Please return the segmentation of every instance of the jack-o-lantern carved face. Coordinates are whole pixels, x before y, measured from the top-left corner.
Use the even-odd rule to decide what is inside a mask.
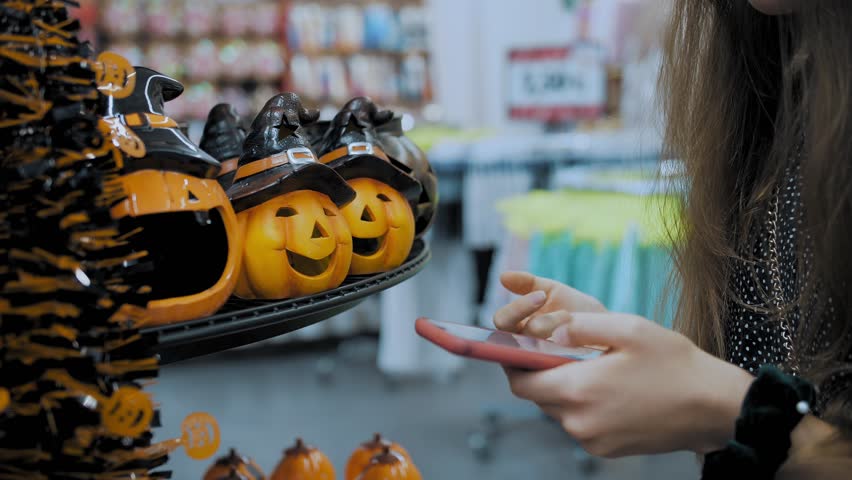
[[[222,306],[232,292],[237,280],[239,252],[243,249],[235,214],[227,196],[215,178],[219,168],[218,162],[191,143],[179,129],[177,123],[162,112],[164,103],[180,94],[182,87],[177,81],[148,69],[137,67],[133,73],[126,73],[123,78],[136,80],[132,94],[124,95],[133,82],[121,84],[117,76],[127,68],[102,63],[99,74],[101,93],[112,97],[107,104],[102,126],[116,145],[123,148],[129,155],[114,186],[124,194],[124,200],[112,207],[111,214],[119,223],[121,230],[134,236],[134,244],[153,261],[154,270],[136,275],[145,287],[150,287],[150,300],[147,306],[148,326],[194,319],[212,314]],[[118,61],[102,54],[100,62]]]
[[[118,181],[127,195],[126,199],[112,208],[112,216],[127,225],[125,229],[129,231],[142,227],[135,237],[135,244],[149,252],[155,263],[155,270],[148,278],[152,296],[147,308],[150,325],[156,325],[192,319],[211,314],[220,308],[231,294],[236,283],[242,242],[235,215],[228,199],[217,180],[200,178],[177,172],[153,170],[143,170],[118,177]]]
[[[352,257],[352,239],[345,220],[337,206],[324,194],[309,190],[298,190],[274,198],[238,214],[238,220],[245,239],[242,268],[235,293],[242,298],[282,299],[310,295],[339,286],[347,275]]]
[[[408,256],[412,247],[415,233],[415,222],[412,210],[406,199],[396,190],[386,184],[372,178],[355,178],[348,182],[356,192],[356,198],[341,210],[353,237],[353,254],[350,272],[356,275],[365,275],[383,272],[397,267],[403,263]]]

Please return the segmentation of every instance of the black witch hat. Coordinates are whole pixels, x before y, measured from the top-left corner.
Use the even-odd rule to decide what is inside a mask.
[[[343,206],[355,199],[355,191],[334,170],[318,162],[317,157],[303,133],[301,127],[315,122],[319,114],[303,107],[300,98],[295,93],[282,93],[269,100],[254,120],[244,146],[244,150],[232,185],[227,192],[237,212],[259,205],[275,197],[297,190],[311,190],[326,194],[337,206]]]
[[[218,178],[223,188],[227,190],[231,186],[238,164],[239,159],[243,152],[243,146],[247,135],[246,130],[243,126],[239,114],[231,105],[222,103],[215,106],[210,112],[199,144],[202,150],[209,154],[223,165]]]
[[[401,193],[410,201],[416,201],[422,189],[419,182],[393,165],[376,138],[373,126],[389,122],[393,117],[393,112],[378,109],[373,101],[365,97],[356,97],[348,102],[330,123],[319,145],[320,155],[320,162],[329,165],[344,178],[348,180],[361,177],[371,178],[384,182]]]
[[[402,116],[396,114],[390,121],[376,126],[375,131],[377,139],[383,150],[391,160],[393,164],[416,179],[422,185],[422,191],[418,199],[411,204],[416,218],[416,235],[422,235],[433,223],[438,203],[438,179],[430,164],[426,155],[411,139],[405,135],[402,123]]]
[[[128,170],[154,169],[178,171],[205,178],[215,177],[221,168],[220,163],[189,140],[174,120],[164,114],[164,104],[180,95],[185,90],[181,83],[172,78],[145,67],[135,67],[136,81],[133,93],[125,99],[111,99],[111,104],[107,105],[107,116],[122,114],[125,124],[144,142],[146,153],[144,157],[128,163]]]

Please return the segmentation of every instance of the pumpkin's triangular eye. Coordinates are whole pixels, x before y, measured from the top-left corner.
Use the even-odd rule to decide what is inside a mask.
[[[190,202],[198,202],[199,200],[199,198],[190,190],[188,190],[188,198]]]
[[[371,210],[367,205],[362,212],[361,220],[367,222],[371,222],[375,221],[375,218]]]
[[[319,224],[315,223],[311,238],[316,239],[327,238],[328,235],[326,233],[323,228]]]
[[[377,198],[383,202],[389,203],[391,200],[388,196],[382,193],[381,193],[377,195]]]
[[[333,217],[337,216],[336,213],[331,210],[327,208],[323,208],[323,210],[324,214],[328,217]]]
[[[277,218],[278,217],[291,217],[297,215],[298,213],[294,208],[290,207],[282,207],[281,209],[280,207],[276,213]]]

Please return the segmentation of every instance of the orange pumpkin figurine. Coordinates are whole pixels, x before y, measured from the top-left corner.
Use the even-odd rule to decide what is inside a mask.
[[[423,480],[419,471],[413,463],[402,455],[392,450],[389,446],[385,446],[380,453],[373,457],[369,464],[357,480]]]
[[[353,235],[353,258],[350,273],[354,275],[366,275],[380,273],[397,267],[402,264],[409,255],[415,236],[415,217],[411,205],[418,202],[422,188],[418,181],[393,165],[377,141],[373,126],[389,121],[393,115],[391,111],[379,111],[369,98],[359,97],[349,101],[330,123],[319,145],[321,154],[320,162],[331,166],[347,180],[357,194],[353,202],[341,209]]]
[[[245,480],[265,480],[266,476],[260,467],[250,458],[239,454],[233,447],[226,456],[221,457],[208,469],[202,480],[215,480],[226,477],[232,472]]]
[[[127,232],[134,232],[134,244],[154,262],[154,271],[134,271],[134,260],[129,257],[125,267],[136,283],[150,289],[150,300],[145,309],[151,325],[179,322],[212,314],[221,307],[234,290],[242,247],[235,214],[228,198],[216,178],[221,167],[219,162],[192,143],[179,128],[177,122],[164,114],[164,104],[183,93],[183,86],[177,81],[145,67],[136,67],[128,75],[135,80],[122,88],[134,87],[132,93],[115,97],[104,103],[103,120],[112,141],[130,155],[115,182],[114,189],[123,192],[125,199],[112,207],[111,214]],[[115,88],[100,90],[109,95]]]
[[[299,437],[293,447],[286,450],[284,456],[271,476],[269,480],[335,480],[335,475],[334,467],[326,455],[316,448],[306,445]]]
[[[313,294],[340,286],[348,273],[352,257],[352,238],[347,224],[339,208],[353,200],[356,192],[332,169],[319,163],[302,132],[302,125],[315,121],[318,114],[303,107],[297,94],[285,93],[272,98],[254,120],[232,185],[228,192],[235,209],[245,243],[242,259],[242,266],[235,292],[237,296],[250,299],[285,299]]]
[[[382,437],[380,433],[375,433],[373,438],[369,441],[362,443],[351,455],[347,463],[345,473],[345,480],[356,480],[370,463],[373,457],[382,452],[384,447],[388,447],[393,451],[403,456],[409,463],[411,459],[407,451],[399,444],[390,442]]]

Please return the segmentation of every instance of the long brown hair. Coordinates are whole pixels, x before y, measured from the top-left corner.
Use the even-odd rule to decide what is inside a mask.
[[[661,76],[661,98],[667,118],[666,139],[671,155],[684,160],[686,170],[685,193],[680,203],[681,219],[674,234],[676,262],[680,295],[676,326],[706,351],[723,357],[726,309],[735,296],[729,285],[734,260],[750,261],[753,228],[759,227],[775,187],[782,183],[789,160],[800,155],[806,234],[813,252],[813,267],[801,283],[801,293],[793,302],[807,319],[795,336],[805,376],[818,384],[844,371],[852,371],[849,361],[852,339],[852,135],[852,2],[837,0],[802,2],[800,9],[788,15],[768,16],[753,9],[746,0],[674,0],[669,28],[664,39],[665,58]],[[839,394],[825,415],[852,427],[852,415],[849,410],[850,391]],[[813,348],[818,331],[828,331],[831,343]],[[800,265],[804,263],[804,252],[798,254]]]

